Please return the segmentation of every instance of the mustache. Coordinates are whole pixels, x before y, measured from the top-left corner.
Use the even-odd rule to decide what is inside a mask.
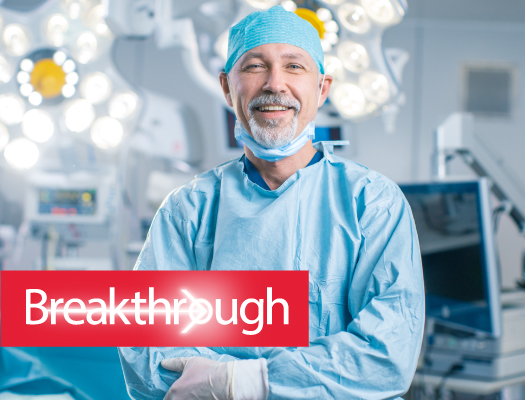
[[[287,107],[295,109],[295,115],[297,115],[301,108],[301,103],[297,100],[283,95],[269,94],[265,94],[251,100],[248,104],[248,111],[252,117],[256,108],[269,104]]]

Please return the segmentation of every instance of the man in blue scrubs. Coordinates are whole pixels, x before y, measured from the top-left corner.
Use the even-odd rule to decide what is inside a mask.
[[[424,319],[424,292],[418,241],[410,208],[399,188],[385,177],[351,161],[333,155],[329,144],[312,145],[315,114],[330,92],[332,77],[324,74],[322,49],[317,31],[307,22],[278,6],[266,11],[251,14],[230,30],[228,61],[220,80],[228,104],[234,108],[238,121],[235,135],[245,144],[245,155],[202,174],[170,194],[158,210],[135,268],[139,270],[309,270],[310,346],[306,348],[119,348],[129,394],[136,399],[338,399],[394,399],[407,391],[415,371],[422,338]]]

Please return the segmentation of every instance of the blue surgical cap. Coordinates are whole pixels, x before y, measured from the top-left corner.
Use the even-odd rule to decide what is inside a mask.
[[[240,57],[246,52],[261,45],[272,43],[280,43],[294,45],[308,52],[317,65],[320,72],[324,74],[324,55],[318,31],[313,27],[311,23],[305,20],[294,13],[286,11],[282,6],[278,5],[273,7],[266,11],[253,12],[231,28],[229,32],[228,55],[225,71],[228,74]]]

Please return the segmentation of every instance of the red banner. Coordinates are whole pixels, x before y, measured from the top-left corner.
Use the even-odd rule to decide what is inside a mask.
[[[1,346],[113,346],[136,347],[217,347],[246,346],[285,347],[308,346],[308,271],[1,271]]]

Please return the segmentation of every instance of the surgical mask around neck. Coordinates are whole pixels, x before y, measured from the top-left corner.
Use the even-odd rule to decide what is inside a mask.
[[[263,159],[267,161],[274,162],[297,153],[308,141],[314,139],[315,135],[315,122],[310,122],[302,132],[294,139],[289,143],[279,148],[268,149],[262,146],[253,139],[238,119],[235,125],[235,138],[242,141],[254,154],[258,158]]]

